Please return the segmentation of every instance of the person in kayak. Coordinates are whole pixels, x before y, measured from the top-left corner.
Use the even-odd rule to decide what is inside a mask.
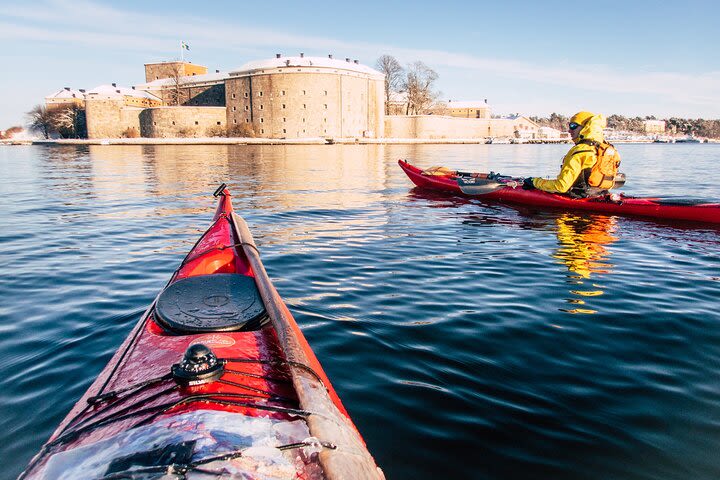
[[[600,194],[613,187],[615,176],[620,163],[620,157],[615,148],[604,140],[603,130],[606,126],[606,120],[604,116],[586,111],[577,112],[571,119],[568,126],[571,137],[575,144],[564,157],[561,169],[556,179],[552,180],[535,177],[524,178],[523,189],[536,189],[548,192],[568,194],[573,197],[585,197]]]

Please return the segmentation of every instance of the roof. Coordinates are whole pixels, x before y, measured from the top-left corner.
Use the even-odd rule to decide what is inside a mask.
[[[105,84],[107,85],[101,85],[87,92],[86,95],[93,95],[115,97],[123,96],[124,97],[133,97],[144,98],[152,100],[161,101],[158,97],[147,92],[124,87],[119,87]]]
[[[284,57],[253,61],[246,63],[237,69],[230,72],[231,75],[239,75],[265,69],[292,67],[311,67],[326,68],[350,71],[367,75],[379,78],[384,78],[384,74],[365,65],[351,61],[322,57],[293,56]]]
[[[486,101],[454,101],[450,100],[446,103],[448,108],[490,108]]]
[[[207,74],[183,76],[178,78],[179,83],[183,85],[188,84],[216,83],[220,83],[231,76],[226,72],[216,72]],[[164,78],[141,84],[135,85],[135,88],[141,90],[159,90],[170,85],[174,85],[176,79],[172,78]]]
[[[64,88],[60,90],[45,97],[47,100],[54,99],[60,99],[79,98],[81,99],[85,97],[85,93],[72,89]]]

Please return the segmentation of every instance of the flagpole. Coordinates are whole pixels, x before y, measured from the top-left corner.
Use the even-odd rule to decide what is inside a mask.
[[[185,63],[184,62],[184,45],[182,41],[181,43],[181,62]]]

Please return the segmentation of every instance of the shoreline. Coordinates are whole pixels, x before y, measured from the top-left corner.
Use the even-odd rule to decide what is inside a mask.
[[[206,138],[117,138],[95,139],[59,139],[37,140],[0,140],[0,144],[9,145],[333,145],[337,144],[346,145],[361,145],[382,144],[386,145],[417,144],[479,144],[502,145],[553,144],[572,144],[568,140],[532,140],[514,143],[509,141],[494,141],[489,144],[485,138],[341,138],[274,139],[234,137],[236,138],[212,137]],[[629,143],[654,143],[647,140],[639,140],[635,141],[614,141],[618,144]]]
[[[565,144],[571,145],[571,141],[554,139],[544,140],[530,140],[513,142],[506,140],[496,140],[489,142],[484,138],[331,138],[279,139],[234,137],[168,138],[141,138],[71,139],[23,140],[5,139],[0,140],[0,145],[336,145],[371,145],[375,144],[390,145],[419,144],[471,144],[510,145]],[[659,143],[651,140],[610,140],[614,144],[642,144]],[[720,143],[720,140],[710,139],[704,143],[715,144]]]

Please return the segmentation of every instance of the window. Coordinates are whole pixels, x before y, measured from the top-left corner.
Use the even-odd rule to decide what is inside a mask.
[[[326,104],[324,104],[324,109],[327,109],[328,107],[328,105]]]
[[[195,125],[199,125],[199,122],[197,121],[195,121]]]
[[[283,122],[286,122],[286,118],[284,116],[283,118]]]
[[[248,92],[244,92],[244,98],[248,98],[249,94],[248,96]]]
[[[286,104],[282,104],[282,109],[286,109]]]
[[[305,118],[302,118],[302,123],[305,123]]]
[[[221,125],[221,122],[219,121],[218,120],[217,125]]]
[[[286,92],[285,90],[282,90],[281,93],[282,96],[285,96]]]
[[[261,129],[261,134],[264,134],[264,129]]]
[[[265,107],[261,104],[259,107],[260,110],[263,110],[264,108]]]
[[[172,125],[175,125],[175,121],[172,121]]]
[[[158,124],[155,122],[153,122],[153,125],[155,126]]]
[[[233,119],[233,123],[236,124],[237,124],[237,119]]]
[[[233,106],[232,109],[232,111],[236,111],[236,106]]]
[[[260,118],[260,123],[264,123],[264,119],[262,118]]]
[[[247,111],[249,110],[249,106],[246,105],[244,108],[246,112]]]
[[[236,99],[236,95],[234,92],[232,95],[233,100],[235,97]]]
[[[283,133],[286,133],[286,129],[283,129]]]
[[[261,97],[263,96],[263,92],[261,91],[260,90],[258,96]]]
[[[302,108],[305,109],[306,109],[306,103],[305,105],[304,103]]]
[[[302,90],[302,95],[306,95],[306,91],[304,90]]]
[[[328,91],[326,89],[324,92],[325,97],[326,96],[328,95]]]
[[[246,118],[245,122],[248,123],[249,123],[249,118]]]

